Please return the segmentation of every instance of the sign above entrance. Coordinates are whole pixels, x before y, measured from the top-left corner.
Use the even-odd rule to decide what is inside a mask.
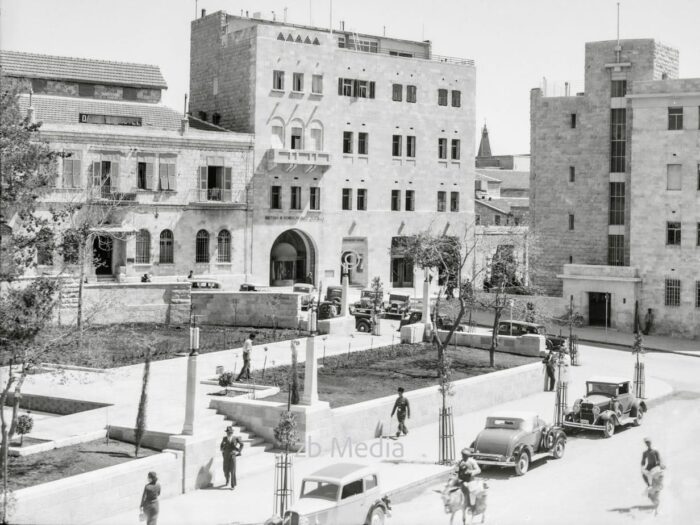
[[[323,221],[323,216],[319,214],[317,215],[308,215],[304,216],[296,215],[287,216],[283,215],[266,215],[265,220],[277,221],[280,220],[294,220],[302,222],[318,222]]]

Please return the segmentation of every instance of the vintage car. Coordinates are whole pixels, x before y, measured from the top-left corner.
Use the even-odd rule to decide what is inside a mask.
[[[646,403],[642,400],[635,397],[631,390],[631,381],[626,378],[598,376],[589,379],[586,383],[586,395],[576,400],[572,408],[565,413],[563,425],[565,429],[587,429],[601,431],[606,438],[613,435],[617,426],[632,424],[639,426],[647,409]]]
[[[535,334],[545,336],[546,344],[547,348],[551,350],[558,350],[568,348],[568,339],[564,336],[546,333],[546,329],[544,325],[535,323],[531,323],[523,321],[507,320],[505,321],[500,321],[498,327],[497,335],[504,335],[521,336],[527,334]]]
[[[315,287],[311,284],[303,283],[296,283],[293,287],[292,292],[302,294],[301,301],[301,310],[308,310],[309,306],[312,304],[316,297],[316,291]]]
[[[473,456],[479,465],[491,465],[503,467],[514,467],[516,475],[524,475],[528,470],[531,463],[545,457],[552,457],[559,460],[564,455],[567,437],[561,428],[548,424],[544,421],[534,412],[520,412],[515,411],[496,414],[487,418],[485,428],[479,434],[471,446],[474,452]]]
[[[269,288],[267,287],[268,286],[251,283],[244,283],[239,286],[239,291],[244,292],[250,292],[265,291]]]
[[[340,304],[342,300],[342,286],[334,285],[326,287],[325,301]]]
[[[360,314],[371,314],[375,307],[381,312],[384,310],[383,295],[383,291],[362,290],[360,300],[350,305],[350,311],[353,316],[356,312]],[[377,304],[375,306],[375,299]]]
[[[381,525],[385,523],[385,518],[390,515],[390,503],[388,498],[382,495],[378,482],[378,474],[372,467],[351,463],[338,463],[319,470],[303,479],[299,499],[283,516],[283,525]]]
[[[192,289],[221,289],[221,282],[212,279],[198,278],[194,278],[190,280]]]
[[[410,295],[396,294],[390,293],[388,301],[385,304],[385,309],[387,317],[401,318],[405,312],[410,309]]]

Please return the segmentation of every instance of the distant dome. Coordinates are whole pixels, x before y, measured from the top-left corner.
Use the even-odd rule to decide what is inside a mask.
[[[272,258],[278,261],[295,261],[297,258],[297,250],[289,243],[282,242],[275,245],[272,250],[271,254]]]

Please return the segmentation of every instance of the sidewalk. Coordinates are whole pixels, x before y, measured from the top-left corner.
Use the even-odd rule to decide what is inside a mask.
[[[330,463],[343,461],[370,463],[378,470],[382,491],[396,495],[419,484],[434,482],[437,477],[444,476],[447,468],[436,465],[438,449],[438,428],[436,423],[417,428],[409,428],[409,435],[396,440],[390,439],[366,441],[368,446],[379,441],[382,445],[380,457],[361,459],[352,457],[327,454],[317,458],[297,458],[294,469],[295,493],[297,496],[303,476]],[[273,468],[271,464],[269,470],[239,480],[240,486],[233,492],[219,489],[199,490],[161,501],[159,525],[182,525],[192,523],[204,525],[261,523],[272,514],[274,478]],[[551,421],[554,409],[554,392],[542,392],[531,396],[477,411],[455,418],[454,423],[456,456],[463,447],[469,445],[483,427],[484,419],[493,412],[524,410],[537,412],[544,420]],[[583,392],[585,378],[604,369],[606,374],[629,376],[631,372],[629,355],[596,348],[586,348],[586,361],[580,367],[570,367],[569,400],[579,397]],[[649,377],[646,385],[649,402],[653,403],[671,394],[673,389],[662,381]],[[138,523],[137,511],[138,502],[134,502],[134,511],[115,516],[96,522],[100,525],[126,525]],[[394,429],[396,422],[387,415],[384,428]],[[401,458],[394,457],[400,449]],[[643,429],[633,430],[642,433]]]

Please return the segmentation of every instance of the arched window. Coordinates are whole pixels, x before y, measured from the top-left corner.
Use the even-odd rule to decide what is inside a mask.
[[[209,236],[208,232],[204,230],[200,230],[196,236],[196,252],[195,263],[209,263]]]
[[[281,33],[279,33],[277,37],[277,41],[278,40],[284,41],[285,39],[283,34]]]
[[[150,235],[147,230],[141,229],[143,230],[139,230],[136,236],[136,253],[135,264],[150,264]]]
[[[274,118],[271,123],[271,135],[270,139],[271,141],[270,145],[272,149],[283,149],[285,144],[285,131],[284,122],[278,118]]]
[[[47,228],[42,228],[36,236],[37,264],[40,265],[52,265],[53,263],[54,237],[52,232]]]
[[[304,126],[303,122],[299,119],[293,119],[289,126],[289,139],[288,143],[291,149],[298,150],[304,149],[303,138],[304,140]]]
[[[159,262],[162,264],[171,264],[174,262],[173,243],[173,235],[172,231],[167,229],[162,231],[160,235],[159,250]]]
[[[217,262],[222,263],[231,263],[231,233],[227,230],[221,230],[218,235],[217,244]]]
[[[314,151],[323,151],[323,128],[322,124],[318,121],[312,121],[309,126],[309,145],[307,149],[310,149]]]

